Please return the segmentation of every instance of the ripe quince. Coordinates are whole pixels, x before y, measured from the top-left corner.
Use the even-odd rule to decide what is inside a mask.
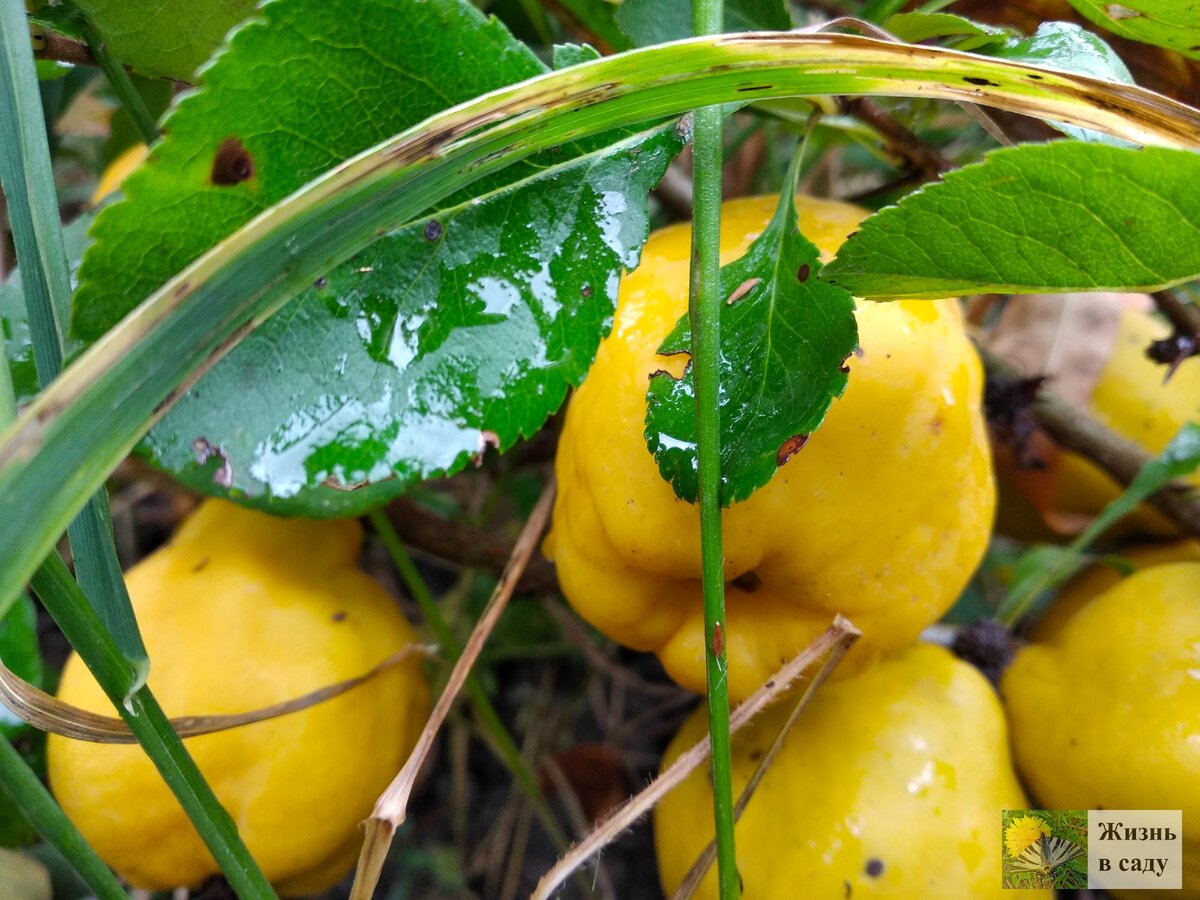
[[[981,409],[982,374],[955,301],[860,302],[857,317],[862,352],[849,358],[849,385],[820,428],[763,489],[723,512],[730,696],[744,698],[843,612],[865,633],[839,668],[849,673],[911,642],[952,604],[971,575],[987,544],[994,508],[992,468]],[[563,592],[581,616],[623,645],[656,652],[674,680],[703,692],[705,675],[698,508],[675,498],[644,442],[647,379],[659,369],[681,374],[682,361],[656,352],[687,307],[690,227],[678,224],[651,235],[638,268],[621,282],[614,326],[568,409],[556,461],[559,491],[545,551],[555,561]],[[828,257],[866,213],[843,203],[801,197],[798,202],[800,229]],[[721,253],[723,264],[741,256],[776,209],[776,197],[727,201],[722,210]]]
[[[1200,561],[1151,565],[1100,591],[1068,619],[1019,652],[1001,680],[1001,689],[1009,715],[1015,761],[1032,794],[1049,809],[1183,809],[1183,894],[1172,891],[1169,896],[1200,897],[1200,832],[1186,824],[1200,819]],[[1130,898],[1148,896],[1142,891],[1128,894]]]
[[[357,522],[280,519],[218,500],[208,500],[182,525],[172,542],[129,570],[125,579],[152,663],[149,685],[169,716],[241,713],[279,703],[366,673],[417,638],[393,599],[355,564],[363,541]],[[362,843],[360,824],[414,746],[427,714],[429,691],[416,653],[336,697],[274,719],[185,740],[187,747],[267,877],[285,894],[309,894],[331,887],[350,869]],[[57,800],[99,855],[135,887],[155,890],[197,885],[220,869],[140,746],[92,744],[51,735],[47,745],[49,781]],[[69,657],[57,696],[66,702],[95,712],[111,712],[111,706],[77,655]]]
[[[853,677],[821,686],[775,757],[735,829],[736,859],[745,897],[760,900],[792,900],[797,897],[950,898],[1014,898],[1044,896],[1048,893],[1001,889],[1001,811],[1028,807],[1011,765],[1003,711],[993,689],[980,673],[939,646],[918,644]],[[670,896],[713,835],[711,786],[705,771],[697,771],[662,801],[654,815],[656,850],[665,891]],[[735,796],[739,795],[791,712],[785,700],[733,736],[732,763]],[[664,767],[707,733],[706,711],[702,706],[686,723],[667,750]],[[710,871],[695,897],[717,898],[715,875]]]

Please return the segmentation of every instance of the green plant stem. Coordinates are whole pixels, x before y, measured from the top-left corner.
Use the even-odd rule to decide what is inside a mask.
[[[0,736],[0,790],[6,793],[41,836],[58,850],[100,900],[127,900],[127,895],[116,878],[61,810],[41,781],[5,736]]]
[[[39,384],[44,388],[58,376],[63,366],[63,329],[58,313],[69,308],[71,286],[34,60],[24,17],[14,5],[5,2],[0,10],[0,45],[5,51],[6,80],[0,90],[0,145],[13,149],[0,157],[0,176],[6,194],[22,280]],[[113,542],[106,493],[97,491],[68,526],[76,567],[85,595],[95,604],[101,618],[137,674],[132,687],[141,686],[148,673],[149,663],[121,574]]]
[[[82,30],[87,47],[104,73],[124,109],[130,117],[141,136],[144,143],[148,145],[153,143],[160,137],[154,118],[121,61],[111,54],[91,24],[87,23]]]
[[[276,895],[238,835],[236,825],[220,804],[147,686],[128,692],[134,674],[83,595],[67,567],[58,554],[51,554],[33,576],[31,586],[77,651],[175,795],[241,900],[268,900]]]
[[[533,806],[551,838],[561,852],[567,849],[569,842],[559,823],[545,801],[535,776],[526,764],[519,748],[506,728],[475,674],[467,675],[465,687],[488,745],[510,772]],[[388,552],[405,585],[422,611],[450,664],[457,662],[462,650],[407,550],[386,515],[379,509],[368,512],[368,518]]]
[[[720,495],[721,474],[719,361],[720,357],[720,226],[723,152],[721,107],[709,106],[696,110],[693,155],[693,226],[689,308],[692,336],[692,362],[695,380],[697,428],[697,449],[705,634],[705,651],[709,728],[712,750],[711,763],[719,893],[721,900],[731,900],[741,894],[734,847],[734,814],[727,677],[724,565]],[[723,0],[693,0],[693,31],[697,36],[719,34],[723,27]]]

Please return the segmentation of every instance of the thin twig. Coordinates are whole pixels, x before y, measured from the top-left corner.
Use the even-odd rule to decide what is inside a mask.
[[[678,758],[644,789],[617,809],[541,878],[530,900],[548,900],[570,874],[601,850],[654,806],[669,792],[709,758],[711,748],[709,738],[705,737]],[[832,625],[781,669],[733,712],[730,721],[731,734],[741,728],[788,689],[809,666],[833,651],[842,643],[856,638],[862,633],[841,615],[837,615]]]
[[[1123,485],[1129,485],[1145,465],[1153,458],[1134,443],[1105,427],[1085,412],[1076,408],[1043,386],[1039,389],[1031,406],[1031,411],[1037,424],[1063,447],[1086,457]],[[1186,484],[1172,483],[1152,495],[1147,501],[1190,533],[1200,536],[1200,493]],[[1015,369],[986,348],[978,347],[980,354],[989,377],[1022,377]]]
[[[869,100],[861,97],[852,99],[842,98],[839,102],[840,111],[867,125],[883,137],[890,151],[907,162],[912,169],[920,173],[924,180],[934,180],[954,166],[936,148],[924,142],[894,117]]]
[[[369,900],[379,880],[383,863],[395,832],[406,818],[408,802],[419,771],[429,754],[442,723],[461,690],[481,651],[513,593],[517,582],[528,563],[548,520],[554,497],[554,483],[552,479],[547,485],[520,533],[508,564],[462,652],[413,752],[393,781],[377,801],[371,816],[366,823],[366,836],[358,864],[350,900]]]

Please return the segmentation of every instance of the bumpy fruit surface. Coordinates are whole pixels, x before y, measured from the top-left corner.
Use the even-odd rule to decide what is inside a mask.
[[[821,686],[773,762],[735,830],[738,871],[744,883],[743,896],[760,900],[857,897],[888,898],[1014,898],[1046,895],[1001,889],[1001,810],[1027,808],[1010,761],[1003,712],[991,687],[975,669],[936,646],[919,644],[854,677]],[[708,773],[700,770],[667,796],[654,813],[655,841],[663,885],[670,896],[713,834]],[[791,706],[785,699],[733,737],[734,796],[740,793],[787,718]],[[664,766],[706,734],[706,713],[702,707],[688,721],[667,750]],[[710,872],[696,897],[717,898],[714,873]]]
[[[992,470],[980,407],[982,374],[954,301],[859,303],[860,355],[850,357],[849,385],[818,430],[763,489],[723,513],[730,694],[744,698],[829,625],[836,612],[845,613],[865,634],[841,665],[845,674],[913,640],[956,599],[985,549],[995,504]],[[647,380],[657,369],[681,374],[682,359],[657,355],[657,348],[686,310],[690,228],[678,225],[658,232],[646,244],[640,266],[622,281],[612,334],[601,344],[595,363],[569,406],[557,456],[558,496],[546,552],[556,563],[562,589],[577,611],[607,635],[629,646],[658,653],[669,673],[683,685],[702,692],[705,681],[698,507],[678,500],[662,478],[644,440]],[[722,263],[740,257],[769,220],[777,200],[768,197],[731,201],[722,207]],[[800,198],[801,230],[827,255],[856,227],[864,212],[844,204]]]
[[[1183,809],[1183,894],[1171,891],[1170,896],[1200,897],[1200,833],[1185,824],[1200,821],[1200,620],[1200,562],[1179,562],[1144,568],[1098,594],[1043,641],[1022,649],[1002,679],[1001,687],[1010,719],[1015,759],[1029,789],[1046,809]]]
[[[416,639],[392,597],[355,565],[363,537],[357,522],[280,519],[211,499],[184,523],[171,543],[132,568],[125,577],[152,663],[149,685],[171,716],[239,713],[271,705],[360,675]],[[359,824],[413,747],[427,712],[428,691],[415,654],[338,697],[275,719],[185,741],[266,876],[284,893],[310,893],[328,888],[350,869],[361,845]],[[51,736],[47,747],[50,784],[63,808],[104,860],[137,887],[159,889],[198,884],[220,870],[140,747],[91,744]],[[72,655],[64,671],[58,697],[69,703],[112,715],[112,708],[79,658]]]

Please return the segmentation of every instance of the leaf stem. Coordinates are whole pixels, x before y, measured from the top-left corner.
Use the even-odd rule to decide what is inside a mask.
[[[138,130],[144,143],[148,145],[153,144],[160,135],[154,118],[128,72],[120,60],[111,54],[89,21],[84,23],[83,34],[87,47],[109,82],[124,109]]]
[[[705,653],[709,728],[712,750],[713,811],[716,839],[719,894],[722,900],[731,900],[740,894],[734,842],[734,821],[727,672],[723,542],[720,497],[721,475],[719,366],[721,286],[720,281],[720,230],[723,152],[721,107],[709,106],[696,110],[693,152],[693,210],[692,255],[689,307],[692,337],[692,361],[696,390],[697,449],[705,634]],[[693,32],[698,36],[721,33],[723,23],[723,0],[693,0]]]

